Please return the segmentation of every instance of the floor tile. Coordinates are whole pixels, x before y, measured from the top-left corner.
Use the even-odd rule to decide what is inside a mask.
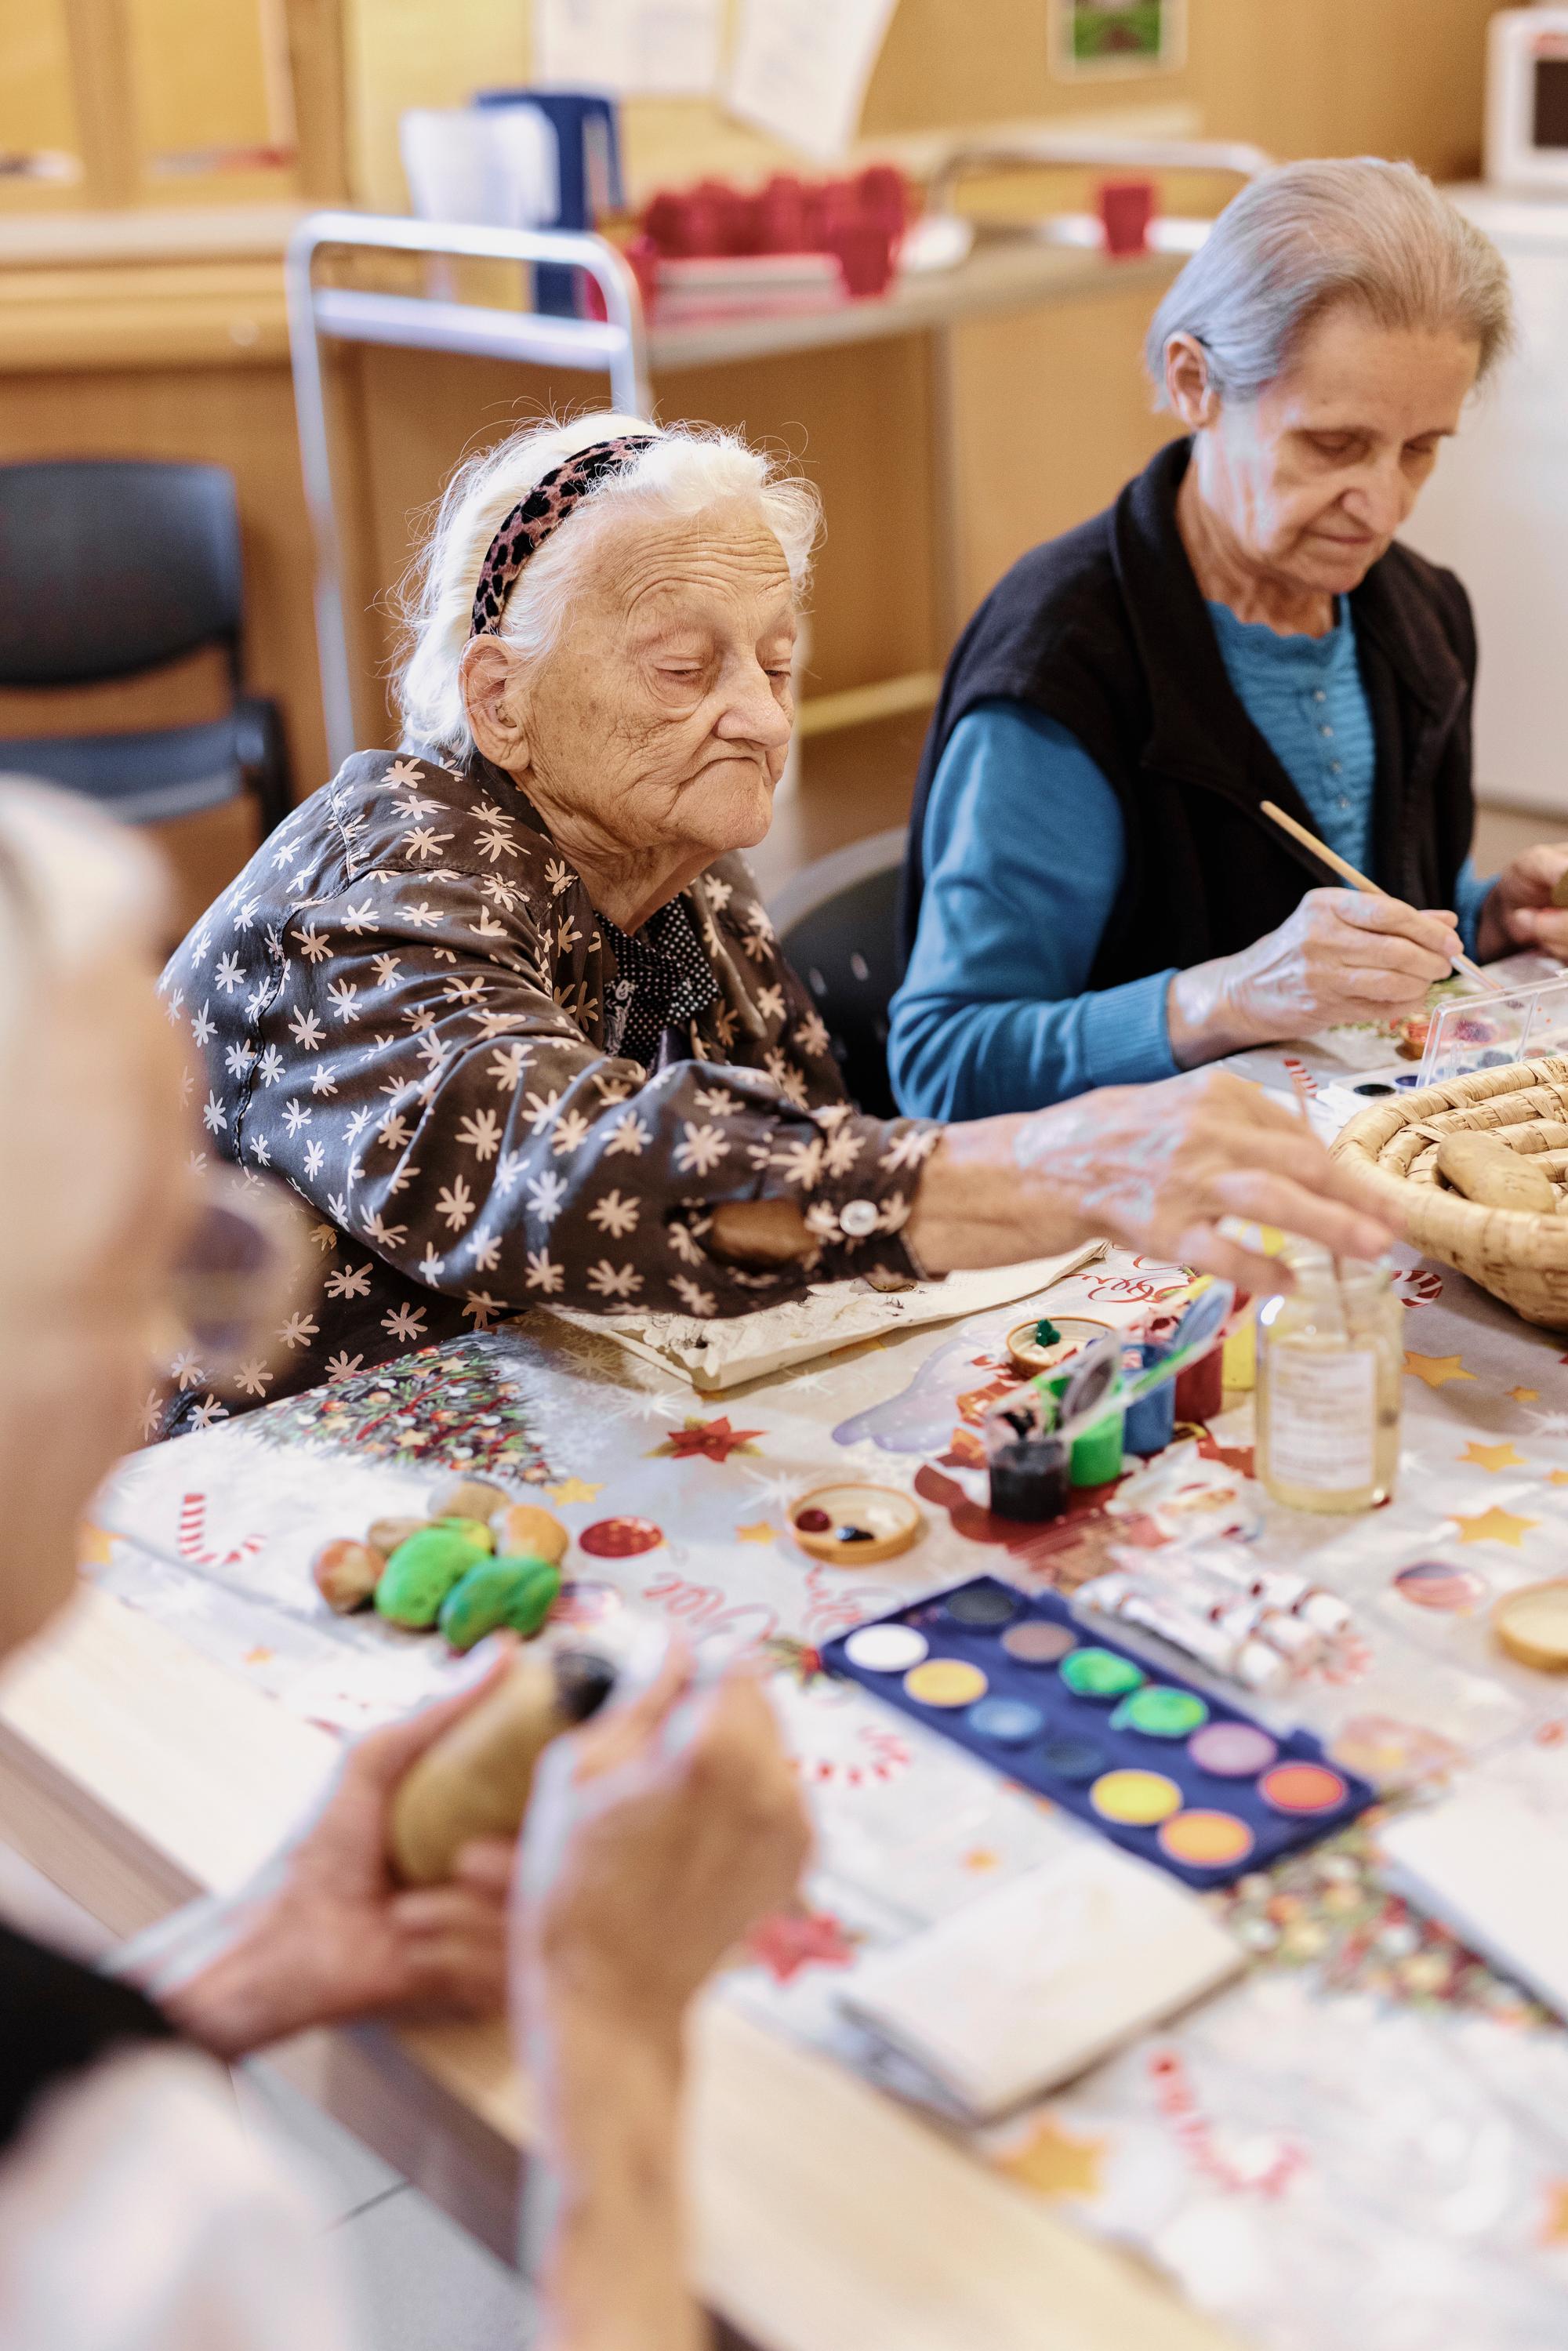
[[[516,2272],[495,2258],[413,2188],[406,2188],[368,2207],[335,2231],[359,2291],[367,2351],[522,2351],[535,2333],[530,2291]]]
[[[235,2091],[246,2126],[277,2148],[286,2167],[309,2175],[308,2182],[328,2222],[341,2221],[375,2199],[404,2185],[400,2174],[262,2060],[253,2060],[234,2070]]]

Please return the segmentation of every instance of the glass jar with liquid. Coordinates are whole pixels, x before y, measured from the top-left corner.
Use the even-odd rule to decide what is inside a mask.
[[[1256,1414],[1256,1472],[1271,1498],[1288,1507],[1313,1511],[1351,1513],[1374,1508],[1392,1494],[1398,1460],[1403,1373],[1403,1310],[1384,1266],[1303,1253],[1291,1257],[1296,1285],[1290,1293],[1265,1301],[1259,1312]]]

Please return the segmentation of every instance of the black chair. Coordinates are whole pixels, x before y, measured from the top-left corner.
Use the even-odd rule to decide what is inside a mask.
[[[238,519],[233,477],[220,466],[154,461],[61,460],[0,465],[0,687],[57,689],[136,676],[215,643],[226,653],[234,699],[229,712],[218,720],[159,730],[0,740],[0,765],[85,793],[123,821],[146,822],[203,811],[250,791],[257,800],[264,836],[287,814],[291,803],[289,764],[280,713],[273,702],[242,691],[243,590]]]
[[[896,1113],[887,1071],[888,1008],[900,977],[896,910],[907,834],[900,826],[876,834],[819,860],[781,887],[768,908],[786,956],[810,989],[843,1072],[847,1092],[864,1112],[883,1117]]]

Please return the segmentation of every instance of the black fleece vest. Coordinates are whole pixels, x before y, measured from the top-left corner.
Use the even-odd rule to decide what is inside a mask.
[[[172,2040],[172,2028],[152,2004],[130,1986],[102,1977],[0,1926],[0,2158],[21,2132],[35,2101],[63,2078],[84,2072],[124,2045]]]
[[[1088,979],[1095,990],[1241,949],[1286,920],[1308,887],[1335,884],[1336,877],[1260,814],[1270,799],[1315,831],[1312,814],[1232,690],[1209,615],[1177,532],[1175,504],[1191,444],[1169,443],[1103,514],[1022,557],[979,607],[953,652],[926,742],[912,811],[900,925],[904,960],[913,948],[924,885],[923,839],[930,785],[953,729],[977,703],[1000,695],[1026,704],[1069,729],[1114,789],[1124,818],[1127,869]],[[1470,720],[1477,652],[1468,598],[1455,577],[1396,544],[1372,569],[1350,600],[1377,751],[1371,879],[1416,907],[1448,907],[1473,829]]]

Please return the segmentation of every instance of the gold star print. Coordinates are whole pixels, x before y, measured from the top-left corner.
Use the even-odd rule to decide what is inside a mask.
[[[1548,1482],[1554,1487],[1562,1487],[1568,1486],[1568,1470],[1553,1469],[1549,1475]]]
[[[573,1477],[545,1487],[543,1490],[558,1507],[592,1501],[601,1489],[600,1484],[588,1482]]]
[[[1549,2183],[1546,2189],[1546,2207],[1538,2241],[1543,2246],[1554,2246],[1568,2241],[1568,2180],[1558,2179]]]
[[[1463,1369],[1461,1358],[1458,1355],[1441,1357],[1426,1355],[1406,1351],[1405,1360],[1406,1369],[1433,1389],[1437,1389],[1449,1381],[1458,1379],[1472,1380],[1475,1375]]]
[[[113,1538],[109,1531],[90,1522],[82,1522],[78,1531],[78,1564],[84,1567],[111,1564]]]
[[[1105,2141],[1075,2139],[1048,2115],[1025,2146],[998,2158],[998,2167],[1015,2180],[1046,2196],[1068,2195],[1094,2196],[1100,2192],[1102,2165]]]
[[[749,1543],[768,1543],[777,1541],[777,1530],[768,1521],[758,1521],[737,1526],[735,1531],[737,1541]]]
[[[1537,1520],[1518,1516],[1501,1509],[1492,1507],[1477,1515],[1453,1514],[1461,1543],[1493,1540],[1518,1548],[1525,1533],[1539,1524]]]
[[[1524,1458],[1519,1454],[1511,1441],[1490,1446],[1472,1440],[1458,1458],[1462,1462],[1469,1463],[1493,1472],[1499,1472],[1507,1468],[1527,1466]]]
[[[1512,1400],[1522,1405],[1539,1400],[1540,1392],[1533,1388],[1523,1386],[1517,1386],[1508,1392]]]

